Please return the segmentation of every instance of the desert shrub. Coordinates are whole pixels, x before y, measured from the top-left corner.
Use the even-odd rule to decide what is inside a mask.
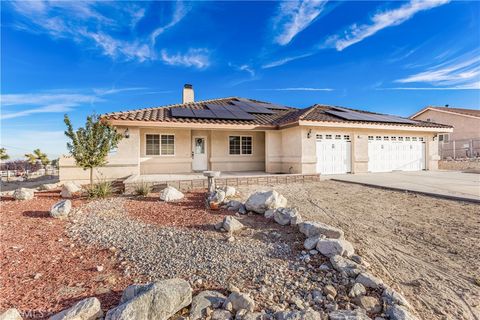
[[[113,187],[111,182],[107,181],[102,181],[97,183],[96,183],[91,186],[87,187],[86,191],[87,193],[88,198],[105,198],[111,196],[113,193]]]
[[[138,183],[135,187],[135,191],[134,189],[136,195],[146,197],[151,191],[151,186],[144,182],[140,182],[142,183]]]

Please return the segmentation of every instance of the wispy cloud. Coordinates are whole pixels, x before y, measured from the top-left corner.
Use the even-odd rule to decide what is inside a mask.
[[[479,50],[474,50],[474,51],[463,55],[454,59],[449,60],[431,67],[424,71],[416,73],[401,79],[395,80],[398,83],[422,83],[431,85],[437,87],[450,87],[453,89],[478,89],[478,85],[480,82],[480,59]]]
[[[295,36],[310,25],[320,14],[322,12],[327,1],[311,0],[304,1],[287,1],[279,3],[278,11],[276,15],[273,19],[274,29],[276,35],[274,39],[276,43],[283,46],[289,44]]]
[[[399,87],[381,88],[377,88],[377,90],[395,90],[416,91],[423,91],[454,90],[480,90],[480,82],[476,82],[468,85],[455,86],[445,87]]]
[[[165,50],[161,50],[161,58],[164,63],[169,65],[189,67],[194,67],[200,69],[207,68],[210,64],[209,55],[209,51],[206,49],[190,49],[187,53],[183,54],[178,53],[174,54],[170,54]]]
[[[361,25],[353,24],[342,34],[335,35],[328,38],[325,44],[327,46],[333,46],[339,51],[340,51],[373,35],[379,31],[385,28],[399,25],[413,17],[416,13],[434,8],[448,3],[451,0],[430,0],[426,1],[422,0],[412,0],[398,8],[376,13],[371,19],[370,23]]]
[[[291,87],[287,88],[269,88],[257,89],[255,90],[264,91],[332,91],[335,89],[329,88],[321,88],[303,87]]]
[[[288,57],[270,62],[263,65],[262,64],[262,69],[266,69],[280,66],[292,61],[308,57],[314,54],[313,52],[309,52],[311,53],[307,53],[299,55]]]
[[[168,3],[173,7],[171,20],[166,24],[155,29],[146,36],[133,32],[138,22],[142,20],[146,13],[146,9],[141,6],[141,2],[135,3],[125,2],[120,5],[110,2],[76,1],[15,1],[10,3],[12,7],[20,16],[16,27],[33,33],[45,33],[56,39],[60,38],[69,39],[82,44],[88,44],[98,49],[105,55],[114,60],[121,60],[142,62],[159,60],[167,64],[172,64],[170,59],[165,60],[163,54],[158,55],[158,51],[165,50],[156,48],[157,39],[162,33],[180,23],[187,14],[191,8],[180,1]],[[191,49],[184,53],[177,53],[175,57],[178,61],[186,61],[175,65],[190,66],[196,68],[205,68],[209,63],[189,63],[192,59]]]

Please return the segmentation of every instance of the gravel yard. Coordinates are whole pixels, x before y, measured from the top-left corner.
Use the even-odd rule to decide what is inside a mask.
[[[379,275],[389,284],[403,292],[419,313],[423,319],[480,319],[480,209],[479,205],[366,187],[331,181],[323,181],[309,184],[292,184],[277,186],[273,188],[288,198],[289,206],[297,207],[305,219],[321,221],[342,228],[345,232],[346,238],[353,243],[358,252],[370,262],[375,274]],[[245,200],[252,191],[272,189],[264,186],[247,186],[239,188]]]

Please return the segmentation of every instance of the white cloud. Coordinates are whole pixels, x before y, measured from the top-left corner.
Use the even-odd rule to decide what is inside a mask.
[[[468,53],[454,59],[449,60],[437,65],[431,67],[426,70],[394,81],[398,83],[426,83],[430,85],[438,87],[443,86],[447,86],[458,89],[478,89],[478,83],[480,83],[480,56],[478,50]]]
[[[262,89],[258,89],[256,90],[263,91],[332,91],[335,89],[329,88],[321,88],[303,87],[290,87],[288,88],[276,88]]]
[[[352,24],[344,34],[336,35],[328,38],[326,42],[326,46],[333,45],[339,52],[350,46],[363,40],[364,39],[373,35],[379,31],[385,28],[399,25],[413,17],[416,13],[434,8],[448,3],[451,0],[412,0],[398,8],[377,13],[371,18],[371,23],[360,25]]]
[[[288,57],[278,60],[273,61],[269,63],[262,65],[262,68],[265,69],[276,67],[280,66],[292,61],[308,57],[313,55],[315,53],[307,53],[299,55],[296,56]]]
[[[395,90],[416,91],[422,91],[453,90],[480,90],[480,80],[479,82],[475,82],[467,85],[454,86],[446,87],[401,87],[381,88],[376,89],[378,90]]]
[[[169,65],[189,67],[194,67],[200,69],[207,68],[210,64],[209,57],[209,53],[207,49],[189,49],[186,53],[182,54],[180,53],[172,54],[168,54],[166,50],[161,50],[161,60],[165,63]]]
[[[277,15],[273,18],[274,28],[277,34],[275,37],[275,42],[282,46],[290,43],[295,36],[309,26],[319,15],[322,12],[327,1],[311,0],[307,0],[305,1],[290,1],[280,2]]]
[[[185,4],[181,1],[177,1],[175,4],[174,10],[171,21],[165,25],[157,28],[151,33],[150,37],[152,45],[153,46],[155,45],[157,37],[180,22],[187,14],[191,9],[190,7],[185,6]]]

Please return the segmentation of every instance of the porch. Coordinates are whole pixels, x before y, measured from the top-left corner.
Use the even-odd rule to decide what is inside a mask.
[[[162,174],[132,175],[123,182],[125,187],[125,193],[130,194],[134,193],[136,186],[143,183],[149,185],[155,192],[169,185],[182,191],[186,191],[196,189],[203,189],[207,188],[207,178],[201,173],[192,172],[194,173]],[[241,172],[221,172],[220,177],[215,179],[217,186],[261,185],[284,184],[296,182],[311,182],[320,180],[320,174],[273,174],[262,171],[243,171]]]

